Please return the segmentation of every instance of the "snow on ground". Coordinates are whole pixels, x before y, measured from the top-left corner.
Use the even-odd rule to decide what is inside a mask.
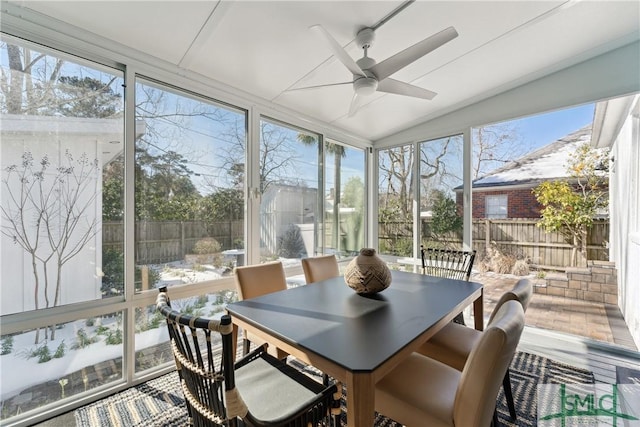
[[[157,287],[196,283],[209,280],[214,280],[223,277],[223,268],[217,268],[212,265],[201,265],[195,269],[190,265],[181,260],[169,263],[153,265],[149,266],[160,273],[160,279],[156,285]]]
[[[97,335],[96,331],[99,326],[107,327],[114,331],[122,326],[118,324],[118,316],[97,318],[93,326],[87,326],[86,318],[66,324],[55,332],[55,340],[49,340],[47,344],[52,360],[38,364],[38,356],[29,358],[28,354],[44,344],[44,329],[40,330],[40,344],[34,344],[36,331],[13,335],[13,350],[8,354],[0,356],[0,397],[3,401],[25,389],[52,380],[57,380],[80,369],[123,356],[123,344],[107,345],[105,341],[106,335]],[[182,261],[152,266],[161,275],[157,286],[194,283],[207,280],[212,280],[222,277],[222,271],[211,266],[200,266],[196,271]],[[135,333],[135,346],[137,351],[168,340],[168,334],[162,322],[161,327]],[[77,342],[77,334],[80,329],[84,330],[89,338],[96,337],[100,340],[83,348],[74,349],[70,348]],[[209,317],[219,317],[222,313],[213,314],[215,310],[213,299],[201,311]],[[63,357],[52,358],[62,341],[65,348]],[[181,304],[180,300],[175,303]]]
[[[40,345],[34,344],[36,332],[31,331],[13,336],[13,351],[9,354],[0,356],[0,370],[2,374],[0,381],[0,393],[2,400],[17,394],[23,389],[52,380],[61,378],[84,367],[93,365],[102,361],[113,359],[122,356],[122,345],[107,345],[104,341],[104,336],[100,341],[81,349],[70,349],[76,341],[76,332],[82,328],[86,331],[88,336],[93,336],[94,327],[90,328],[86,326],[84,319],[65,324],[62,328],[56,330],[55,340],[48,340],[48,347],[52,357],[58,346],[64,341],[65,351],[64,356],[59,358],[52,358],[49,362],[38,363],[38,357],[27,358],[27,354],[43,344],[44,329],[40,329]],[[103,318],[102,325],[110,327],[115,326],[116,318]]]
[[[115,329],[122,326],[118,324],[118,316],[97,318],[93,326],[87,326],[87,321],[83,319],[68,323],[55,332],[56,339],[47,343],[52,358],[60,343],[64,342],[65,350],[63,356],[38,364],[38,356],[29,358],[26,356],[43,344],[44,330],[40,330],[40,345],[34,345],[35,330],[13,336],[13,350],[9,354],[0,356],[0,399],[4,401],[25,389],[52,380],[57,380],[80,369],[123,356],[123,345],[106,345],[104,335],[96,335],[96,331],[99,326]],[[222,278],[225,271],[221,268],[217,268],[211,265],[201,265],[196,268],[182,261],[149,266],[159,273],[160,277],[156,286],[186,284]],[[159,327],[136,333],[135,338],[136,352],[168,340],[168,335],[163,322]],[[74,349],[70,348],[77,342],[77,334],[80,329],[84,330],[88,337],[98,337],[99,341],[84,348]],[[211,299],[201,310],[204,316],[219,318],[223,313],[215,303],[215,297]],[[297,286],[305,283],[304,276],[296,276],[288,279],[289,286]],[[299,260],[281,259],[285,266],[299,264]],[[186,301],[173,301],[176,308],[186,305]],[[196,297],[191,297],[190,302],[196,301]]]

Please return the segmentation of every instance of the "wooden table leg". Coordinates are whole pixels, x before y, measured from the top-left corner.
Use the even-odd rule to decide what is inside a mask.
[[[375,386],[371,373],[352,373],[347,373],[346,390],[347,395],[346,414],[348,427],[356,427],[373,426],[375,419]]]
[[[479,297],[475,300],[473,304],[474,310],[474,325],[476,330],[482,331],[484,328],[483,304],[483,291],[481,288],[481,293]]]

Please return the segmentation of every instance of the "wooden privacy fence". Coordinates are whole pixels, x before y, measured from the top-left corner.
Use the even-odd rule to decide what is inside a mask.
[[[521,258],[528,259],[533,266],[541,268],[554,269],[563,269],[570,265],[572,246],[562,233],[556,232],[548,233],[536,225],[539,221],[535,219],[474,219],[472,229],[473,249],[478,250],[480,260],[490,245],[495,245],[501,252],[515,255]],[[608,255],[609,219],[595,220],[593,227],[589,230],[587,238],[588,260],[595,260],[608,261]],[[401,222],[379,223],[379,238],[391,241],[406,238],[411,239],[412,227],[411,223]],[[434,242],[430,227],[431,220],[422,220],[422,242],[428,244],[432,242],[438,244],[445,242],[454,246],[460,246],[462,242],[461,235],[451,234],[445,237],[439,236],[438,242]],[[586,265],[586,260],[579,260],[582,264]]]
[[[220,243],[223,250],[236,248],[238,242],[244,242],[243,220],[228,221],[208,223],[199,221],[144,221],[136,222],[135,229],[135,263],[142,264],[161,263],[175,261],[184,259],[185,255],[190,253],[198,240],[209,237],[215,239]],[[102,226],[103,250],[112,249],[122,250],[124,243],[124,230],[122,222],[104,222]]]
[[[473,221],[473,248],[482,253],[493,243],[501,252],[513,254],[529,260],[534,267],[562,269],[571,265],[571,257],[572,247],[567,237],[558,232],[545,232],[541,227],[537,227],[538,220],[524,219],[485,219]],[[587,235],[587,259],[607,261],[608,257],[609,221],[608,220],[596,220]],[[578,257],[579,266],[586,266],[586,260],[582,260]]]

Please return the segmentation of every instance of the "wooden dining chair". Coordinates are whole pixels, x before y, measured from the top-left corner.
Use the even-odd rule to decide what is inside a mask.
[[[451,366],[459,371],[463,370],[473,348],[480,339],[483,333],[472,328],[454,323],[449,323],[428,341],[419,348],[419,353]],[[492,312],[489,319],[490,324],[502,305],[508,301],[514,300],[520,303],[525,313],[533,293],[533,285],[529,279],[520,279],[511,290],[503,294]],[[511,418],[515,421],[517,417],[514,404],[509,369],[507,369],[503,381],[503,387]]]
[[[276,262],[236,267],[235,269],[236,285],[239,300],[244,300],[287,289],[286,277],[282,263],[278,261]],[[250,350],[250,344],[263,345],[265,341],[252,334],[243,330],[243,354],[247,354]],[[287,354],[276,350],[278,358],[285,358]]]
[[[320,281],[339,276],[340,274],[337,259],[335,255],[331,254],[332,255],[324,255],[306,258],[301,260],[302,265],[306,281],[307,284]]]
[[[476,254],[476,250],[468,251],[463,251],[432,248],[426,248],[421,244],[421,251],[422,273],[428,275],[453,279],[469,281]],[[465,324],[463,313],[459,313],[454,319],[454,323]]]
[[[376,411],[408,427],[485,427],[497,421],[495,404],[501,382],[515,353],[524,325],[524,311],[521,304],[516,301],[507,301],[501,307],[473,347],[462,371],[453,368],[435,359],[414,352],[380,380],[376,385],[375,398],[375,407]]]
[[[341,393],[336,384],[326,386],[321,384],[299,371],[267,353],[265,346],[261,346],[234,364],[232,337],[232,324],[230,315],[223,315],[219,320],[188,315],[172,309],[166,287],[161,287],[156,301],[157,309],[165,318],[169,333],[170,342],[189,416],[189,425],[200,427],[211,426],[289,426],[328,425],[333,410],[339,406]]]
[[[336,256],[332,254],[330,255],[324,255],[306,258],[301,260],[306,282],[308,284],[339,276],[340,274]],[[324,384],[328,384],[330,380],[327,374],[323,373],[322,379]]]

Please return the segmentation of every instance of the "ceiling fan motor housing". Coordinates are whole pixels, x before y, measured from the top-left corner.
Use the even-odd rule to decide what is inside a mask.
[[[367,69],[368,70],[375,65],[376,65],[376,61],[372,58],[365,56],[356,61],[356,63],[365,73],[368,77],[373,77],[373,73],[367,73]]]
[[[354,89],[358,95],[367,96],[373,94],[377,90],[378,84],[378,78],[368,69],[376,65],[376,60],[366,56],[356,61],[357,65],[361,68],[365,75],[366,76],[358,75],[353,75],[354,80],[353,85]]]

